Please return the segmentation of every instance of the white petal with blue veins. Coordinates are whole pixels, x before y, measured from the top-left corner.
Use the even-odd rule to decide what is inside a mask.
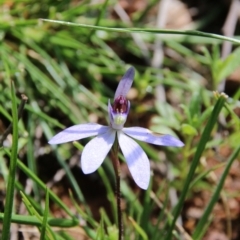
[[[150,179],[150,165],[149,160],[146,154],[140,146],[132,139],[126,135],[121,131],[118,131],[118,139],[120,147],[125,158],[127,162],[128,167],[133,178],[136,183],[139,187],[143,189],[147,189]]]
[[[166,135],[162,134],[154,133],[151,131],[145,128],[139,127],[131,127],[127,128],[123,128],[122,131],[126,134],[138,140],[153,144],[158,145],[164,146],[181,147],[185,144],[178,139],[170,135]]]
[[[93,136],[104,133],[105,132],[109,129],[109,127],[94,123],[89,123],[85,124],[81,124],[72,126],[64,130],[57,134],[52,138],[50,140],[48,143],[51,144],[59,144],[78,140],[92,136]]]
[[[83,173],[88,174],[93,172],[97,170],[100,166],[106,157],[111,148],[113,144],[115,139],[116,131],[115,131],[110,128],[109,127],[108,131],[103,134],[97,136],[93,139],[84,147],[81,158],[81,166]]]

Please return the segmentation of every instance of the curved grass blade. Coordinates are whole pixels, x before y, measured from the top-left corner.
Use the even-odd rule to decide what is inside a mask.
[[[68,22],[55,20],[45,19],[40,19],[40,20],[48,22],[56,23],[64,25],[79,27],[92,29],[97,30],[99,30],[116,32],[135,33],[133,32],[142,33],[163,34],[184,35],[196,36],[200,37],[204,37],[222,40],[223,41],[228,41],[233,43],[240,44],[240,40],[234,38],[222,36],[222,35],[207,33],[199,31],[193,30],[180,31],[180,30],[159,29],[141,28],[115,28],[98,26],[83,24]]]

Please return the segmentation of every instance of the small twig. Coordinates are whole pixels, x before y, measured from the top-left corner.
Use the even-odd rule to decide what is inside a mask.
[[[165,208],[164,209],[163,205],[158,198],[157,198],[155,193],[151,191],[150,194],[150,196],[160,209],[164,211],[164,213],[168,218],[173,219],[173,217],[169,211]],[[175,225],[176,228],[179,233],[181,233],[185,240],[194,240],[191,237],[180,224],[176,222]]]
[[[231,5],[229,10],[228,15],[222,29],[224,35],[228,37],[233,37],[233,36],[240,12],[240,4],[239,0],[232,0]],[[222,47],[221,55],[222,59],[225,59],[230,53],[232,49],[232,43],[227,41],[224,41]],[[222,79],[222,80],[218,87],[218,91],[220,92],[224,91],[226,80],[227,79]]]
[[[147,63],[149,64],[150,55],[148,49],[147,45],[146,44],[140,36],[140,35],[135,33],[131,33],[131,35],[134,41],[141,51],[144,58],[146,62]],[[116,12],[122,21],[131,25],[132,23],[130,17],[128,15],[119,3],[117,3],[114,7],[115,12]]]
[[[151,66],[158,69],[161,68],[164,56],[163,49],[163,45],[161,40],[160,35],[156,35],[155,39],[153,55],[151,63]],[[165,27],[166,23],[167,16],[167,12],[170,1],[168,0],[163,0],[159,3],[157,19],[156,24],[156,28],[158,28],[160,29]],[[161,102],[165,102],[166,101],[166,97],[165,90],[163,86],[164,85],[159,84],[156,88],[156,94],[157,100]],[[163,77],[159,74],[156,76],[159,78]]]
[[[153,56],[151,64],[153,67],[157,68],[161,67],[163,61],[163,57],[162,42],[160,36],[161,35],[156,35],[155,40],[154,47]],[[165,27],[166,23],[168,8],[170,0],[161,0],[159,4],[157,18],[156,24],[156,28],[158,28],[160,29]]]
[[[28,97],[26,95],[22,94],[21,95],[21,102],[18,108],[18,118],[19,120],[22,116],[23,110],[26,103],[28,99]],[[0,141],[0,147],[3,146],[3,143],[5,139],[6,139],[8,135],[12,130],[12,123],[10,123],[8,127],[2,135]]]

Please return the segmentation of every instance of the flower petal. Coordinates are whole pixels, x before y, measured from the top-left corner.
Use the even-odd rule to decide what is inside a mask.
[[[57,134],[52,138],[50,140],[48,143],[51,144],[58,144],[73,141],[78,140],[92,136],[93,136],[104,133],[105,132],[109,129],[109,127],[94,123],[86,123],[88,124],[83,124],[75,125],[64,130]]]
[[[102,134],[97,136],[88,143],[84,148],[81,158],[81,163],[82,171],[86,174],[94,172],[100,166],[110,150],[114,142],[115,138],[116,131],[115,131],[110,128],[109,127],[108,131]]]
[[[118,85],[117,89],[115,93],[114,100],[121,95],[122,96],[126,96],[131,87],[133,80],[135,72],[134,68],[132,67],[130,68],[129,68],[120,81]]]
[[[176,138],[170,135],[166,135],[155,133],[145,128],[137,127],[130,127],[128,128],[123,128],[122,131],[126,134],[138,140],[153,144],[157,145],[168,146],[177,147],[181,147],[185,144]]]
[[[143,189],[147,189],[150,179],[150,165],[149,160],[147,156],[141,147],[132,139],[126,135],[121,131],[118,131],[118,138],[119,144],[123,154],[126,159],[129,169],[134,180],[139,187]]]

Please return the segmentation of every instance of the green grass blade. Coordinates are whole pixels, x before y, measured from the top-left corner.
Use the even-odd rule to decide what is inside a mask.
[[[143,230],[147,231],[147,230],[149,226],[149,221],[152,208],[152,205],[149,203],[151,203],[151,199],[150,194],[152,190],[151,191],[152,187],[152,180],[151,178],[149,186],[146,192],[145,193],[143,203],[144,208],[143,209],[141,212],[141,225],[143,229]]]
[[[10,229],[12,212],[14,196],[15,177],[16,173],[17,161],[18,141],[18,118],[17,103],[15,94],[15,90],[13,82],[11,82],[11,86],[12,106],[12,114],[13,122],[12,120],[13,126],[13,139],[11,155],[10,160],[10,164],[8,182],[7,187],[6,202],[4,212],[3,226],[2,239],[9,239],[10,235]]]
[[[49,195],[48,188],[46,188],[45,206],[45,209],[43,217],[42,226],[40,240],[44,240],[45,239],[45,235],[46,231],[47,223],[49,208]]]
[[[44,183],[31,171],[18,159],[17,160],[17,165],[26,175],[37,183],[42,189],[46,189],[46,187]],[[55,193],[50,190],[49,191],[49,195],[52,200],[56,203],[63,209],[64,209],[67,214],[68,212],[68,215],[74,218],[75,218],[74,216],[66,205],[57,197]],[[10,156],[10,152],[6,149],[5,150],[6,154]]]
[[[98,172],[101,177],[101,179],[102,179],[106,189],[107,193],[107,198],[111,204],[111,206],[113,213],[115,222],[117,222],[117,209],[115,196],[110,183],[106,174],[106,173],[102,167],[100,167],[99,169],[98,167]]]
[[[29,137],[27,144],[27,161],[29,169],[37,175],[37,166],[36,161],[34,157],[34,132],[35,128],[34,123],[32,120],[33,119],[32,114],[29,114],[30,118],[29,116],[28,121]],[[33,190],[35,198],[39,203],[41,197],[40,196],[39,190],[37,185],[34,181],[33,184]]]
[[[223,41],[228,41],[233,43],[240,44],[240,40],[234,38],[222,36],[217,34],[206,33],[204,32],[192,30],[181,31],[179,30],[159,29],[139,28],[118,28],[106,27],[90,25],[85,24],[81,24],[69,22],[55,20],[45,19],[40,19],[47,22],[49,22],[56,23],[64,25],[86,28],[97,30],[101,30],[108,31],[116,32],[135,33],[133,32],[142,33],[163,34],[184,35],[196,36],[200,37],[204,37],[222,40]]]
[[[99,213],[100,211],[101,218],[103,222],[106,226],[107,227],[111,227],[112,224],[109,218],[109,217],[106,212],[104,208],[100,208]]]
[[[235,150],[229,158],[227,162],[226,168],[225,168],[223,173],[215,190],[212,197],[205,210],[197,225],[193,234],[193,238],[196,240],[202,239],[201,238],[202,234],[204,234],[203,231],[205,224],[208,222],[209,218],[209,217],[212,213],[213,208],[215,204],[219,199],[219,196],[223,187],[225,180],[229,172],[231,166],[233,162],[237,157],[240,151],[240,145],[239,147],[235,149]]]
[[[205,171],[204,171],[201,173],[194,179],[193,180],[190,185],[189,187],[190,189],[194,187],[194,185],[195,185],[204,178],[210,173],[215,170],[226,165],[225,161],[224,163],[217,164],[216,166],[212,167],[209,169]]]
[[[239,55],[240,53],[240,48],[237,48],[234,52],[229,55],[225,60],[219,60],[217,63],[217,70],[219,70],[215,73],[216,77],[215,81],[217,81],[217,83],[221,82],[221,80],[226,78],[227,77],[232,73],[239,67],[240,63]]]
[[[28,196],[26,195],[21,191],[20,190],[21,197],[22,195],[22,200],[25,205],[25,206],[30,214],[31,215],[36,216],[39,221],[41,224],[42,225],[38,228],[41,229],[43,226],[43,218],[34,207],[29,200]],[[45,237],[46,240],[50,239],[51,240],[57,240],[56,234],[54,233],[50,227],[46,224],[45,227],[45,231],[44,233]],[[48,233],[45,235],[45,232]]]
[[[57,227],[68,228],[76,226],[80,223],[79,222],[77,219],[56,218],[51,218],[50,216],[47,220],[48,224],[53,227]],[[41,226],[42,223],[34,216],[29,216],[14,214],[12,214],[12,219],[10,220],[14,223],[29,225],[34,226]],[[3,219],[5,214],[1,213],[0,213],[0,223]]]
[[[177,219],[181,211],[190,186],[192,180],[196,169],[198,165],[203,152],[208,141],[210,137],[210,135],[214,126],[217,121],[218,116],[220,112],[224,105],[226,99],[224,95],[220,95],[214,107],[213,111],[207,124],[202,134],[202,136],[200,140],[195,154],[186,179],[185,183],[184,183],[182,192],[180,196],[179,201],[176,207],[173,212],[174,219],[173,220],[170,226],[166,239],[169,240],[172,238],[172,232],[174,228]]]
[[[131,223],[136,231],[141,237],[141,239],[146,240],[148,240],[149,239],[146,233],[145,232],[133,218],[129,217],[129,219]]]
[[[162,204],[158,198],[156,198],[156,196],[152,191],[151,196],[152,194],[152,198],[156,203],[159,208],[160,206],[161,211],[157,219],[156,225],[152,235],[153,235],[153,239],[156,240],[160,239],[160,236],[164,234],[163,231],[165,229],[159,229],[160,224],[166,221],[165,218],[167,215],[167,222],[169,218],[170,219],[174,219],[173,218],[172,214],[170,217],[170,213],[167,212],[167,206],[169,198],[167,194],[166,196],[163,203]]]

